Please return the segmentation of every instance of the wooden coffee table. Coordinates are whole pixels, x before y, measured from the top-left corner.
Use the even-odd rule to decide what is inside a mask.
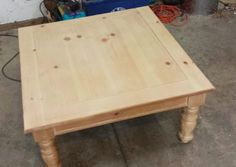
[[[19,29],[21,73],[22,83],[24,126],[25,133],[32,133],[36,142],[39,144],[43,160],[50,167],[61,166],[54,142],[55,136],[84,129],[164,111],[177,108],[184,108],[179,135],[182,142],[187,143],[193,139],[193,131],[196,126],[199,108],[204,102],[207,93],[215,88],[212,85],[163,25],[148,7],[143,7],[129,10],[73,20],[28,27]]]

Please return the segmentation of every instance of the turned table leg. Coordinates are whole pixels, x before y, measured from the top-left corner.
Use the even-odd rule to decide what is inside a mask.
[[[39,145],[41,153],[41,155],[44,161],[48,167],[60,167],[60,163],[57,150],[55,144],[55,137],[53,132],[50,128],[50,130],[45,130],[34,132],[33,135],[35,140]]]
[[[204,104],[205,100],[205,94],[201,94],[201,95],[192,96],[188,98],[188,106],[184,108],[184,111],[182,112],[181,119],[179,135],[180,140],[184,143],[188,143],[189,142],[194,138],[194,134],[193,134],[195,127],[196,129],[198,116],[199,111],[199,107],[203,104]]]
[[[181,140],[183,143],[187,143],[191,141],[193,138],[194,137],[193,132],[197,124],[198,113],[199,111],[199,107],[186,107],[183,112],[182,114],[181,121],[179,136]]]

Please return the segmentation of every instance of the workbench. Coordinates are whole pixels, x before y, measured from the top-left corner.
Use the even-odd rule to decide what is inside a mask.
[[[159,20],[147,6],[123,11],[67,21],[39,25],[19,29],[20,61],[21,69],[24,127],[25,133],[32,133],[35,140],[39,145],[43,159],[49,167],[61,166],[54,140],[56,136],[68,133],[115,122],[178,108],[184,108],[181,118],[179,137],[184,144],[193,139],[193,131],[196,126],[200,106],[204,104],[207,93],[215,89],[214,87]]]

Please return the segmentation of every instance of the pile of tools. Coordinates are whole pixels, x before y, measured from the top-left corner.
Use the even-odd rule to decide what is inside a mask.
[[[49,22],[56,21],[67,20],[77,18],[85,17],[85,12],[84,12],[82,0],[43,0],[40,7],[41,13],[42,13],[44,17],[46,17]],[[46,14],[42,11],[42,7],[43,3],[46,9]]]

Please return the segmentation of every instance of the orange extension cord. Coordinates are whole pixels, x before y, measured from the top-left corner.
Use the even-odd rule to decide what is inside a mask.
[[[163,23],[167,24],[171,24],[177,26],[181,26],[187,23],[188,19],[188,17],[187,15],[182,13],[182,12],[177,6],[165,5],[153,5],[155,6],[151,6],[151,8],[153,11]],[[183,17],[182,21],[178,21],[180,20],[176,19],[182,16]]]

